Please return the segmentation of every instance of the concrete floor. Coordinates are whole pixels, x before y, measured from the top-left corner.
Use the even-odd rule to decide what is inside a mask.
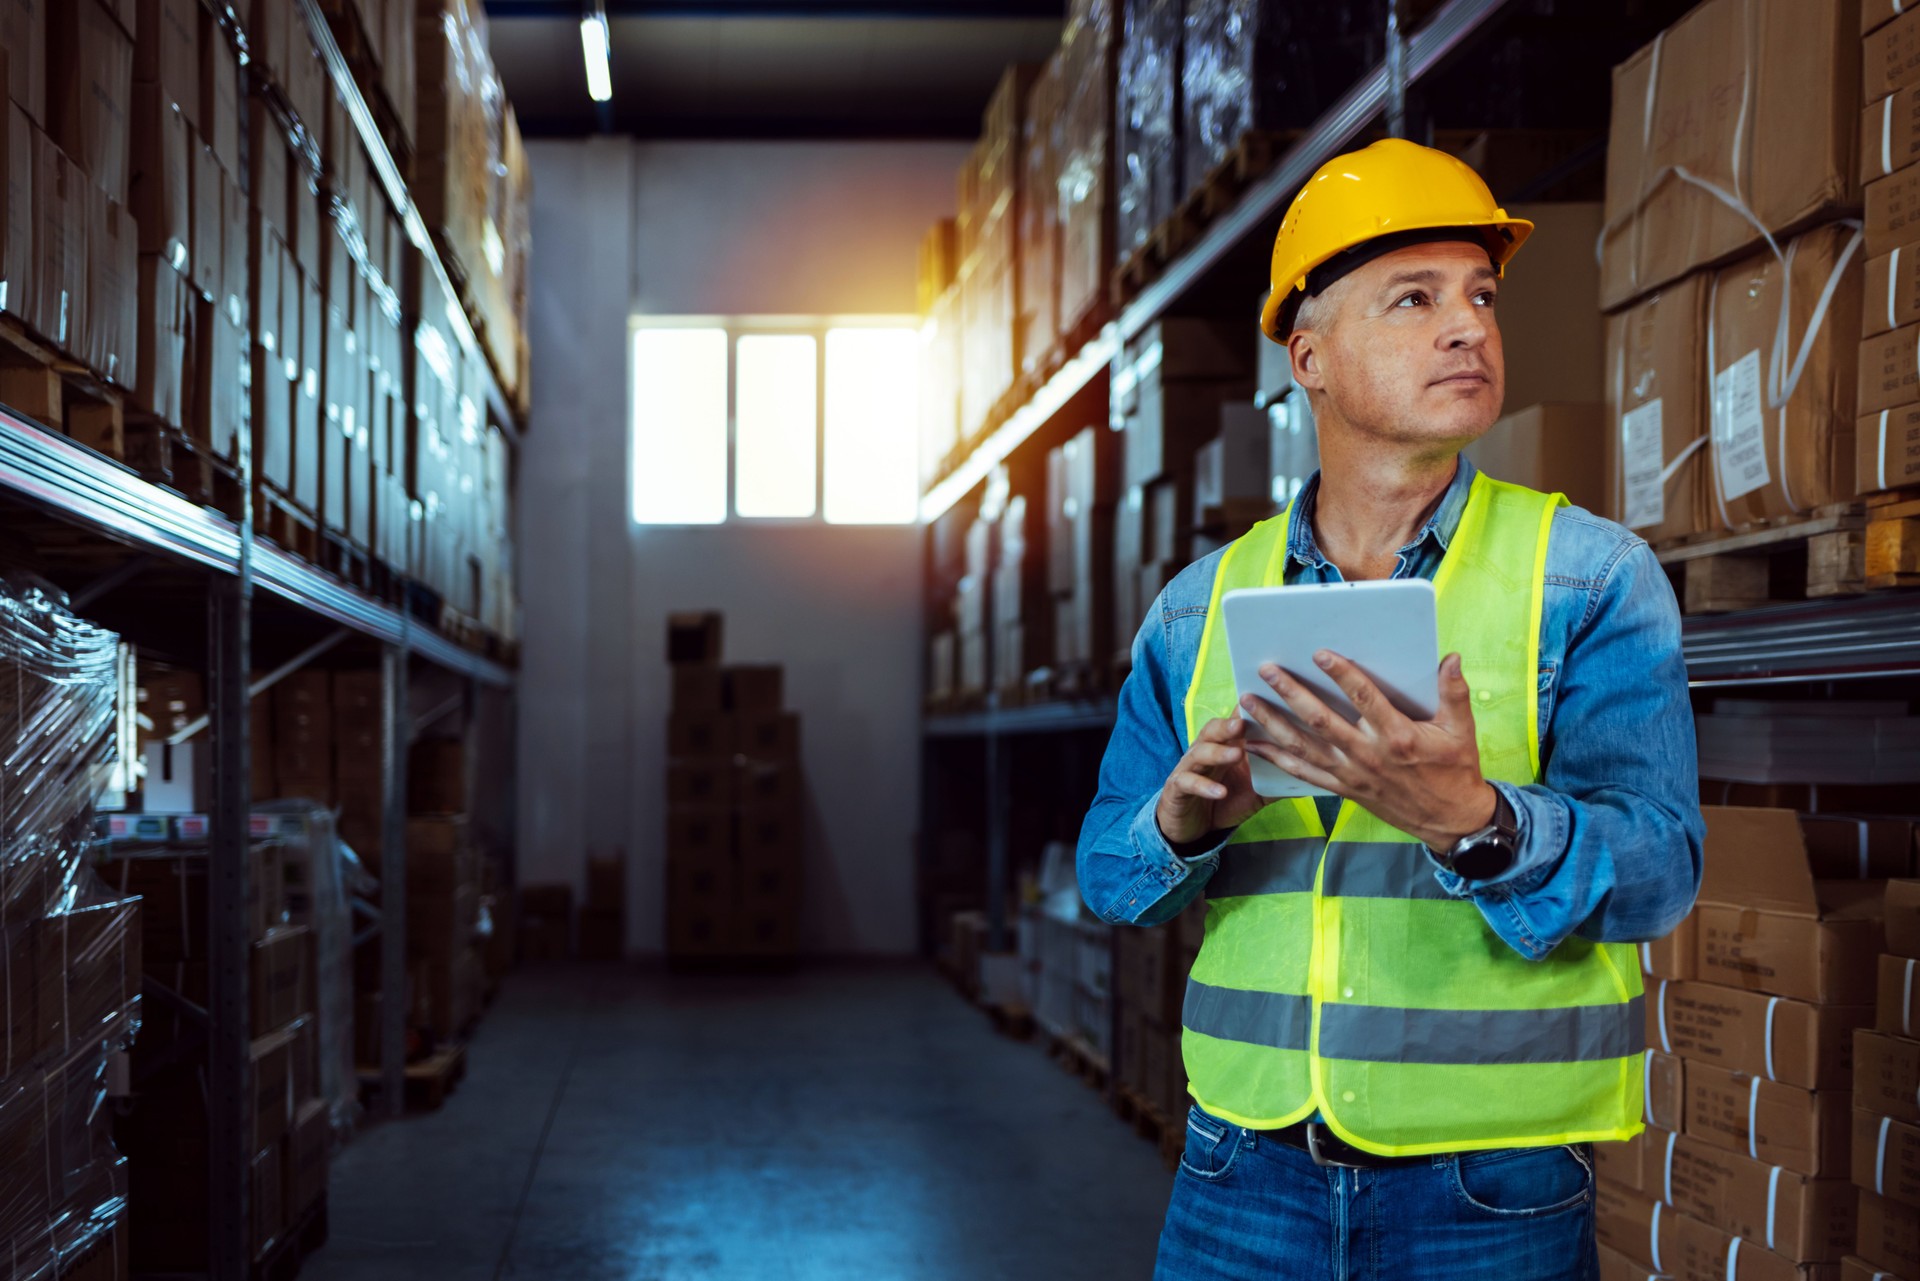
[[[783,977],[680,976],[628,967],[569,967],[514,975],[472,1044],[468,1075],[441,1111],[371,1127],[338,1157],[331,1177],[331,1242],[303,1270],[309,1281],[463,1281],[510,1277],[582,1281],[809,1281],[814,1278],[1111,1281],[1148,1277],[1171,1182],[1151,1145],[1120,1124],[1099,1096],[1049,1062],[1038,1046],[1002,1039],[927,966],[826,966]]]

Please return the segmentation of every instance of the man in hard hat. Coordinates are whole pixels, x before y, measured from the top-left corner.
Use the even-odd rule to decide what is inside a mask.
[[[1646,543],[1593,513],[1478,472],[1462,454],[1501,414],[1505,370],[1495,302],[1504,270],[1533,228],[1503,211],[1474,171],[1446,154],[1393,139],[1329,161],[1296,197],[1279,230],[1262,330],[1283,345],[1315,412],[1322,468],[1285,512],[1181,572],[1144,620],[1077,858],[1084,899],[1106,921],[1153,926],[1206,893],[1206,935],[1184,998],[1182,1051],[1194,1105],[1159,1250],[1161,1278],[1589,1278],[1595,1264],[1591,1142],[1629,1138],[1641,1129],[1643,995],[1634,942],[1664,935],[1688,912],[1699,884],[1703,832],[1677,604]],[[1400,714],[1352,662],[1322,649],[1313,658],[1362,715],[1353,725],[1271,664],[1260,673],[1298,721],[1236,691],[1219,613],[1222,594],[1235,588],[1417,577],[1435,581],[1441,650],[1438,715],[1421,723]],[[1335,795],[1268,802],[1250,787],[1250,754]],[[1249,739],[1250,719],[1274,741]]]

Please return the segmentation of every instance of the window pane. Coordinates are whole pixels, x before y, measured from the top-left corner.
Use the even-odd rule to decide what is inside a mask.
[[[817,374],[816,339],[807,335],[749,335],[738,339],[736,354],[736,514],[743,517],[811,517],[815,512]]]
[[[633,408],[633,519],[643,523],[719,523],[726,517],[727,417],[727,335],[720,328],[636,329],[634,341]]]
[[[912,329],[850,328],[830,330],[826,339],[826,453],[825,516],[830,522],[851,523],[911,522],[917,514],[917,337]]]

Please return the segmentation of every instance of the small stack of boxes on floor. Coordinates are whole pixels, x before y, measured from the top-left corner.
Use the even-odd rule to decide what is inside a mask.
[[[1792,21],[1756,23],[1748,0],[1707,0],[1615,70],[1600,284],[1602,310],[1608,312],[1606,360],[1612,515],[1657,545],[1710,531],[1723,533],[1849,499],[1856,493],[1856,405],[1875,360],[1861,360],[1860,321],[1865,257],[1876,250],[1871,225],[1863,254],[1856,226],[1843,221],[1860,202],[1858,137],[1861,73],[1859,14],[1877,7],[1837,0],[1791,4]],[[1765,588],[1766,559],[1721,556],[1689,563],[1687,590],[1697,608]],[[1744,86],[1727,111],[1701,116],[1699,101],[1726,83]],[[1776,333],[1789,328],[1796,335],[1791,353],[1776,348]],[[1779,252],[1760,238],[1760,225],[1772,232]],[[1859,402],[1860,412],[1894,403]]]
[[[1075,1043],[1103,1067],[1112,1066],[1114,1046],[1113,989],[1113,930],[1107,923],[1092,918],[1083,906],[1074,876],[1074,852],[1065,842],[1050,842],[1043,850],[1037,883],[1019,919],[1019,951],[1035,1020],[1051,1037]],[[985,913],[978,913],[981,934],[985,933]]]
[[[1220,432],[1223,405],[1251,403],[1254,387],[1254,345],[1245,322],[1189,318],[1159,320],[1134,339],[1116,362],[1111,391],[1111,426],[1122,435],[1121,494],[1115,522],[1112,601],[1114,624],[1113,659],[1121,669],[1128,665],[1131,643],[1157,594],[1190,559],[1196,487],[1192,468],[1197,450]]]
[[[1846,1281],[1909,1281],[1920,1276],[1920,986],[1914,982],[1920,966],[1920,881],[1896,880],[1889,883],[1886,904],[1886,953],[1879,957],[1874,1025],[1855,1032],[1854,1055],[1855,1077],[1852,1177],[1859,1194],[1857,1240]]]
[[[126,1277],[126,1162],[111,1142],[110,1068],[133,1041],[147,1013],[140,992],[141,905],[108,892],[85,865],[92,842],[93,806],[132,746],[121,733],[123,707],[131,713],[131,671],[115,635],[67,616],[37,591],[22,593],[0,584],[0,740],[11,745],[0,768],[0,999],[0,1188],[0,1256],[19,1277]]]
[[[674,692],[668,732],[665,899],[667,952],[672,960],[791,959],[796,955],[802,887],[802,804],[798,716],[782,710],[782,668],[769,665],[721,665],[722,618],[718,613],[673,615],[669,620],[668,653]]]
[[[409,756],[406,864],[407,947],[412,1029],[430,1044],[461,1038],[478,1015],[486,979],[478,939],[483,870],[469,832],[466,752],[460,741],[428,739],[414,744]]]
[[[573,888],[569,885],[526,885],[518,890],[518,919],[516,927],[519,941],[519,955],[522,960],[535,963],[567,960],[573,956],[574,906]]]
[[[1650,1050],[1644,1070],[1646,1132],[1626,1144],[1599,1144],[1598,1229],[1604,1278],[1662,1275],[1701,1281],[1734,1275],[1814,1281],[1841,1275],[1841,1259],[1854,1248],[1856,1197],[1848,1182],[1855,1091],[1854,1032],[1874,1021],[1871,994],[1888,875],[1906,875],[1914,865],[1915,820],[1802,815],[1782,809],[1707,807],[1706,867],[1697,908],[1670,937],[1641,948]]]
[[[1186,981],[1204,937],[1206,908],[1203,901],[1191,905],[1172,921],[1154,928],[1121,928],[1114,933],[1117,1046],[1114,1073],[1119,1084],[1132,1092],[1136,1104],[1145,1104],[1166,1121],[1181,1119],[1188,1103],[1187,1082],[1181,1050],[1181,1017]]]
[[[324,1195],[334,1110],[321,1085],[322,1051],[348,1034],[345,1028],[323,1039],[316,1016],[314,927],[290,918],[287,849],[276,839],[250,846],[249,911],[251,920],[248,1090],[251,1096],[252,1250],[258,1259]],[[165,1003],[149,1010],[131,1060],[137,1104],[116,1126],[116,1139],[130,1160],[130,1260],[135,1271],[196,1272],[208,1268],[204,1232],[207,1167],[204,1059],[192,1046],[205,1035],[184,1010]],[[208,1002],[208,854],[202,848],[117,848],[102,872],[117,892],[142,895],[140,961],[147,981],[204,1009]]]

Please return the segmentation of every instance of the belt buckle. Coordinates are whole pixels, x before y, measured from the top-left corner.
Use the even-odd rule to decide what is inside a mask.
[[[1330,1135],[1321,1124],[1310,1122],[1305,1127],[1308,1153],[1315,1164],[1324,1167],[1351,1169],[1367,1168],[1355,1162],[1338,1159],[1328,1154],[1322,1147],[1323,1142],[1332,1143],[1340,1142],[1336,1136]]]

